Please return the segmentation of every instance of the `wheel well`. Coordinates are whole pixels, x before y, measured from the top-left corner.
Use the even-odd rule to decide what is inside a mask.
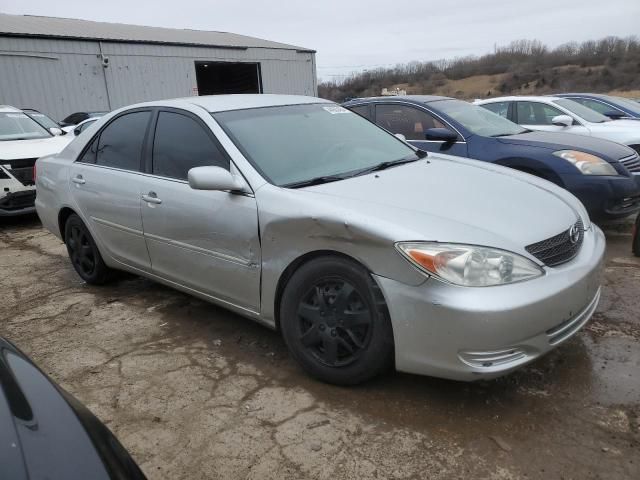
[[[59,213],[58,218],[58,224],[62,240],[65,241],[65,226],[68,219],[71,215],[76,213],[72,209],[68,207],[64,207]]]
[[[549,169],[545,168],[538,168],[530,166],[509,165],[505,165],[515,170],[529,174],[537,177],[551,182],[559,186],[563,187],[563,183],[557,174],[553,171]]]
[[[318,251],[309,252],[297,258],[289,264],[280,277],[277,285],[275,298],[274,313],[276,328],[278,331],[280,328],[280,306],[283,293],[290,279],[299,268],[305,264],[317,258],[324,257],[339,257],[353,262],[364,268],[367,272],[371,273],[369,269],[356,259],[343,253],[331,250],[320,250]]]

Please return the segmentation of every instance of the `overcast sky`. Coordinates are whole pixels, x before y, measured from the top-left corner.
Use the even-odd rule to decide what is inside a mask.
[[[144,25],[234,32],[292,44],[317,50],[318,75],[323,79],[336,78],[354,71],[416,60],[423,61],[491,52],[495,45],[505,45],[516,39],[538,39],[551,46],[573,41],[602,38],[609,35],[624,36],[640,34],[640,0],[535,0],[531,1],[479,0],[412,0],[318,0],[312,1],[282,0],[182,0],[176,1],[118,0],[0,0],[0,12],[76,18]]]

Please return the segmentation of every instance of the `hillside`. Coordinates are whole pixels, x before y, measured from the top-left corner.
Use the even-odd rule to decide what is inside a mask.
[[[437,94],[467,99],[516,94],[544,94],[565,91],[611,92],[619,95],[636,98],[640,97],[640,42],[634,37],[623,39],[611,37],[602,40],[568,44],[550,50],[538,41],[521,40],[481,57],[471,57],[433,62],[416,62],[387,69],[371,70],[353,74],[343,82],[320,82],[319,96],[341,102],[347,98],[380,95],[383,88],[406,90],[408,94]]]

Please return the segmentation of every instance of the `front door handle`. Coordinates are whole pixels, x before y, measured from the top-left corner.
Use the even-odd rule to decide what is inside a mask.
[[[145,195],[143,193],[142,198],[142,200],[148,203],[153,204],[161,204],[162,200],[158,198],[156,193],[152,191],[149,192],[149,193]]]
[[[72,178],[72,182],[81,185],[86,183],[86,181],[84,180],[82,175],[78,174],[76,177]]]

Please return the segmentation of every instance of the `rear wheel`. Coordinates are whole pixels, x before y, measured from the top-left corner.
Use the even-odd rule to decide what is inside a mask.
[[[67,248],[68,254],[74,268],[81,278],[90,284],[100,285],[108,281],[111,277],[112,270],[106,266],[94,241],[89,231],[78,215],[71,214],[65,224],[65,241]]]
[[[356,263],[337,257],[323,257],[311,261],[300,268],[290,279],[284,292],[281,304],[280,323],[285,341],[292,355],[309,374],[325,382],[343,385],[356,384],[376,376],[393,363],[393,334],[386,306],[379,289],[368,272]]]

